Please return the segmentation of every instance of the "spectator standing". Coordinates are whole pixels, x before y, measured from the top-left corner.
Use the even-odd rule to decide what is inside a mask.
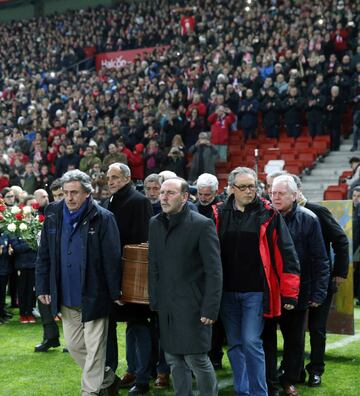
[[[282,105],[286,130],[288,136],[297,138],[300,134],[301,113],[303,109],[303,102],[301,97],[299,96],[297,87],[290,87],[286,96],[283,101]]]
[[[208,121],[211,126],[211,142],[215,147],[218,152],[219,160],[222,161],[227,161],[227,148],[231,124],[235,121],[235,116],[228,107],[221,105],[216,108],[215,112],[208,117]],[[204,170],[201,172],[199,173],[204,173]]]
[[[10,257],[13,251],[9,243],[9,238],[3,233],[0,237],[0,325],[5,324],[13,316],[5,309],[6,291],[6,287],[8,282],[9,276],[13,271],[13,262]]]
[[[355,84],[351,91],[351,94],[353,106],[353,143],[352,147],[350,151],[357,151],[358,147],[358,143],[360,132],[360,74],[358,74],[357,77]]]
[[[342,115],[344,110],[344,104],[342,99],[340,96],[340,91],[338,86],[332,86],[331,89],[330,96],[327,98],[325,106],[325,113],[327,121],[327,131],[331,138],[331,150],[338,151],[340,146],[341,126]]]
[[[59,337],[59,332],[58,327],[55,321],[49,305],[43,304],[39,299],[38,303],[38,307],[42,323],[43,329],[43,339],[41,343],[35,346],[34,352],[47,352],[51,348],[55,348],[60,346]],[[47,191],[43,189],[39,189],[34,192],[34,197],[39,206],[38,213],[44,215],[45,209],[49,203],[49,199]]]
[[[259,104],[258,100],[254,96],[253,89],[247,89],[245,98],[241,101],[240,106],[240,115],[241,119],[240,123],[244,131],[244,135],[245,143],[249,139],[255,139],[256,137],[257,120],[258,116]]]
[[[119,162],[127,164],[128,160],[126,154],[122,153],[123,152],[118,152],[116,145],[112,143],[108,145],[108,153],[104,158],[102,164],[102,171],[107,172],[109,166],[113,163]]]
[[[274,138],[278,139],[279,135],[280,118],[281,106],[281,102],[276,92],[276,88],[271,87],[266,91],[266,95],[260,105],[260,110],[262,111],[263,119],[263,124],[266,134],[267,138]]]
[[[313,138],[317,136],[323,135],[324,129],[323,130],[324,119],[325,97],[320,94],[319,88],[315,85],[311,88],[311,93],[308,97],[306,103],[306,116],[308,124],[310,136]]]
[[[215,165],[218,152],[214,145],[210,141],[206,132],[202,132],[199,134],[199,138],[195,145],[190,147],[189,152],[193,155],[191,165],[189,176],[189,181],[195,181],[200,174],[205,173],[215,174]]]

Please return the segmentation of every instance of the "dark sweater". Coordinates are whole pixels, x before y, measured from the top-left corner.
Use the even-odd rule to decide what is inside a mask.
[[[264,283],[262,264],[259,249],[259,237],[258,232],[259,228],[258,219],[258,214],[249,208],[252,204],[246,207],[244,212],[237,210],[231,211],[231,217],[224,233],[222,248],[223,278],[224,280],[224,291],[233,292],[256,292],[263,291]]]

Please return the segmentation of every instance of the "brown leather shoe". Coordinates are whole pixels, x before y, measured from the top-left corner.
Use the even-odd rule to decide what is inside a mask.
[[[161,373],[159,373],[154,383],[154,388],[157,389],[164,389],[168,388],[170,384],[169,381],[169,374]]]
[[[136,376],[134,374],[127,372],[120,378],[119,384],[119,388],[130,388],[134,385],[135,385]]]
[[[299,394],[295,386],[291,384],[283,384],[283,387],[284,395],[289,396],[299,396]]]

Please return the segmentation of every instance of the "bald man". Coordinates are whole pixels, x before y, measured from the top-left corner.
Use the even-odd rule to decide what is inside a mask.
[[[150,220],[149,237],[149,286],[150,308],[158,313],[159,317],[161,345],[165,352],[166,360],[171,368],[173,387],[175,396],[192,395],[192,371],[195,375],[200,395],[217,396],[217,384],[214,369],[207,354],[211,347],[212,325],[218,316],[222,285],[222,275],[219,242],[213,221],[191,210],[188,205],[188,183],[179,177],[163,181],[160,191],[160,199],[162,212]]]

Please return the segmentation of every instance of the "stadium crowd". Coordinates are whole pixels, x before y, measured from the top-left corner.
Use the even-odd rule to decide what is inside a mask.
[[[360,33],[358,29],[360,4],[352,1],[229,0],[149,1],[122,3],[113,8],[98,7],[25,21],[14,21],[0,26],[0,190],[6,206],[34,198],[39,202],[39,191],[52,195],[54,180],[77,168],[91,178],[94,198],[102,202],[122,190],[132,180],[140,185],[147,176],[156,184],[154,175],[167,170],[195,185],[200,174],[215,174],[217,161],[227,161],[229,135],[241,129],[244,143],[264,133],[272,139],[284,134],[297,138],[306,125],[311,137],[327,134],[331,136],[331,150],[339,150],[342,133],[354,136],[352,151],[357,150],[360,124]],[[95,54],[136,48],[157,47],[118,69],[95,70]],[[242,193],[249,193],[254,200],[256,176],[249,170],[240,170],[229,178],[236,202],[242,202]],[[28,306],[21,315],[24,324],[35,321],[30,311],[33,296],[22,283],[34,285],[35,257],[31,257],[27,280],[20,279]],[[289,208],[300,194],[299,186],[289,177],[277,181],[289,196]],[[126,320],[135,338],[127,340],[127,346],[144,348],[133,330],[144,325]],[[353,111],[353,130],[342,130],[342,118],[347,111]],[[147,393],[148,384],[135,384],[135,372],[128,372],[133,375],[125,385],[138,385],[133,394]],[[262,377],[258,394],[265,394],[273,379]],[[320,240],[321,266],[327,271],[328,261],[325,249]],[[111,174],[127,180],[120,188],[109,180]],[[312,386],[321,385],[322,372],[313,372]],[[325,300],[326,290],[321,290],[321,298],[310,307],[317,308]],[[191,18],[192,24],[180,24],[182,14]],[[293,256],[294,277],[298,276],[298,260]],[[159,199],[154,198],[153,211],[160,211]],[[235,377],[235,387],[240,393],[243,383]],[[237,191],[236,179],[248,182]],[[109,199],[109,208],[117,217],[115,204]],[[301,344],[297,361],[303,370]],[[287,395],[297,395],[296,389],[286,387]],[[201,210],[215,199],[215,194],[209,202],[197,204]],[[294,309],[290,288],[288,310]],[[297,380],[292,377],[285,386],[295,386]],[[326,289],[330,280],[325,276],[321,281]],[[66,184],[77,181],[71,172]],[[272,210],[257,201],[264,213]],[[228,339],[232,330],[226,322]],[[310,224],[313,220],[297,213]],[[20,259],[15,245],[15,262]],[[304,251],[295,244],[300,257]],[[261,332],[263,323],[258,323],[257,331]],[[261,257],[255,257],[256,265],[260,264]],[[263,280],[257,274],[254,283]],[[13,293],[12,305],[18,305]],[[6,323],[8,318],[3,316],[0,323]],[[3,294],[5,277],[1,277]],[[86,184],[86,175],[79,178]],[[118,223],[122,239],[124,233]],[[168,371],[160,373],[168,378]],[[116,337],[116,320],[113,329]],[[67,221],[72,221],[69,211]],[[340,277],[346,278],[345,270]]]

